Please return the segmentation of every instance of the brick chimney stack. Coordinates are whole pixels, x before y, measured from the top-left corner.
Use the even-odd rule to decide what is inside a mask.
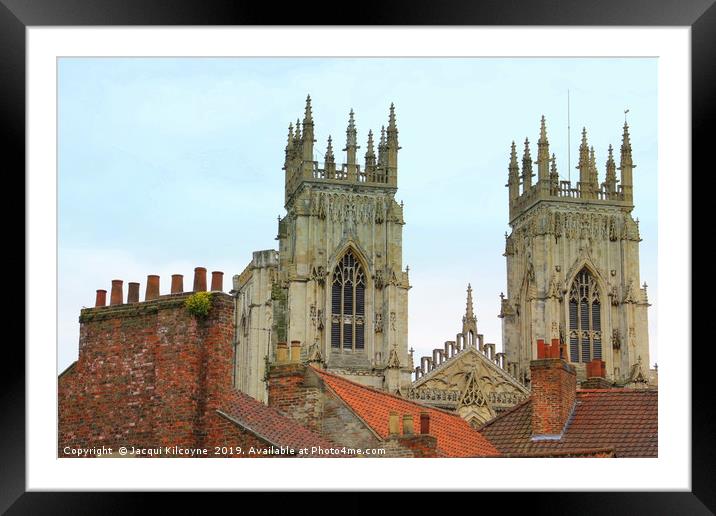
[[[613,387],[612,383],[606,379],[606,364],[603,360],[595,359],[586,364],[586,373],[587,379],[579,385],[581,389],[608,389]]]
[[[532,440],[559,440],[567,424],[576,404],[576,372],[574,367],[563,360],[559,356],[559,341],[550,345],[546,345],[543,339],[538,339],[538,358],[530,363],[531,378],[532,426]]]

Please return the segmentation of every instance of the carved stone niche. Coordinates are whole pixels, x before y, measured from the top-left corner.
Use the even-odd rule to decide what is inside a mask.
[[[314,265],[311,270],[310,277],[311,280],[317,281],[319,285],[324,286],[327,273],[325,267],[321,265]]]
[[[384,288],[385,282],[383,270],[379,269],[375,271],[374,280],[375,288],[379,290]]]
[[[612,332],[612,346],[614,350],[619,350],[621,347],[621,339],[620,334],[618,329],[613,329]]]
[[[382,313],[378,312],[376,312],[374,321],[375,333],[382,333],[383,331],[383,320]]]

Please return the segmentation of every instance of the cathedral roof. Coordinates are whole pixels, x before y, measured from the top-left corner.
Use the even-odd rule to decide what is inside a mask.
[[[576,405],[573,416],[561,438],[554,441],[533,441],[531,424],[532,410],[532,400],[528,399],[478,428],[503,454],[510,456],[577,456],[600,455],[611,449],[616,457],[656,457],[658,445],[657,424],[658,390],[613,389],[576,390]]]
[[[402,416],[406,414],[412,414],[415,428],[420,428],[420,413],[428,413],[430,417],[430,428],[429,433],[437,438],[437,449],[440,454],[447,457],[476,457],[499,456],[497,449],[482,435],[456,414],[422,405],[371,387],[365,386],[321,369],[312,366],[315,372],[320,375],[325,384],[363,421],[377,434],[384,439],[389,438],[389,418],[392,411]]]
[[[325,438],[303,426],[295,420],[280,413],[277,409],[267,406],[247,395],[238,391],[233,393],[231,401],[225,404],[220,413],[231,421],[252,433],[261,439],[277,447],[289,447],[296,449],[317,446],[324,448],[337,448],[338,446]]]

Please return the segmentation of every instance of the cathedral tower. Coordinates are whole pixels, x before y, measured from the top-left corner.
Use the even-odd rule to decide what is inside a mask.
[[[327,369],[365,384],[392,392],[404,392],[410,384],[413,365],[407,350],[407,310],[409,279],[402,262],[403,205],[395,201],[398,176],[398,131],[394,105],[390,105],[387,126],[382,129],[376,152],[373,131],[368,132],[363,165],[358,162],[358,132],[353,110],[348,115],[345,145],[346,163],[336,163],[333,138],[328,135],[324,152],[317,152],[311,100],[308,96],[302,121],[289,125],[284,164],[286,213],[278,222],[279,249],[266,259],[257,256],[242,276],[236,276],[239,326],[243,312],[248,320],[253,305],[272,307],[259,324],[267,331],[246,334],[247,347],[256,350],[254,358],[238,360],[253,363],[253,368],[237,365],[237,374],[255,378],[248,383],[257,384],[268,363],[280,361],[286,348],[299,353],[303,362],[319,363]],[[243,299],[257,273],[267,267],[271,273],[261,287],[267,294]],[[262,387],[243,386],[239,379],[237,386],[260,399],[266,399]]]
[[[542,117],[537,148],[537,183],[532,185],[532,161],[529,144],[526,140],[520,173],[514,141],[511,149],[508,172],[510,234],[506,236],[507,296],[502,296],[503,347],[509,372],[524,382],[529,383],[529,362],[537,356],[537,340],[553,341],[559,339],[562,356],[576,366],[579,380],[586,378],[586,363],[602,359],[606,364],[607,379],[617,384],[632,384],[644,366],[641,378],[645,377],[649,362],[646,283],[640,288],[639,267],[639,225],[630,215],[633,209],[632,154],[628,124],[624,123],[620,159],[621,181],[617,180],[612,146],[608,150],[605,181],[600,185],[594,148],[589,146],[586,128],[582,132],[578,164],[579,180],[575,185],[559,178],[554,155],[550,155],[545,119]]]

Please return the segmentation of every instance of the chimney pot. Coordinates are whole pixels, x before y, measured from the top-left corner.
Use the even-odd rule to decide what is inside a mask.
[[[194,271],[194,278],[193,291],[195,292],[206,291],[207,289],[206,268],[202,267],[196,267]]]
[[[153,300],[159,297],[160,293],[160,277],[157,275],[147,275],[147,283],[145,295],[145,301]]]
[[[403,417],[403,435],[414,435],[414,423],[412,414],[404,414]]]
[[[389,417],[389,435],[394,436],[399,434],[399,416],[397,412],[390,412]]]
[[[301,342],[295,340],[291,342],[290,353],[290,363],[300,363]]]
[[[140,284],[136,282],[128,282],[128,292],[127,303],[134,303],[139,302],[139,290]]]
[[[223,290],[223,272],[219,271],[212,271],[211,287],[211,291],[215,291],[222,292]]]
[[[560,340],[557,338],[551,340],[550,353],[551,351],[551,358],[561,358]]]
[[[542,359],[547,358],[547,350],[546,348],[544,339],[537,339],[537,359]]]
[[[603,360],[595,359],[590,362],[586,364],[586,370],[588,378],[594,377],[605,378],[606,374],[606,364]]]
[[[179,294],[184,292],[183,284],[183,275],[179,274],[172,274],[171,290],[171,294]]]
[[[430,430],[430,414],[427,412],[421,412],[420,415],[420,433],[423,434],[429,434]]]
[[[110,305],[119,305],[123,304],[123,280],[112,280],[112,286],[110,300]]]
[[[288,347],[286,342],[278,342],[276,349],[276,359],[277,363],[286,363],[288,360]]]
[[[99,289],[97,290],[96,291],[96,298],[95,307],[102,307],[106,306],[106,297],[107,291],[103,289]]]

